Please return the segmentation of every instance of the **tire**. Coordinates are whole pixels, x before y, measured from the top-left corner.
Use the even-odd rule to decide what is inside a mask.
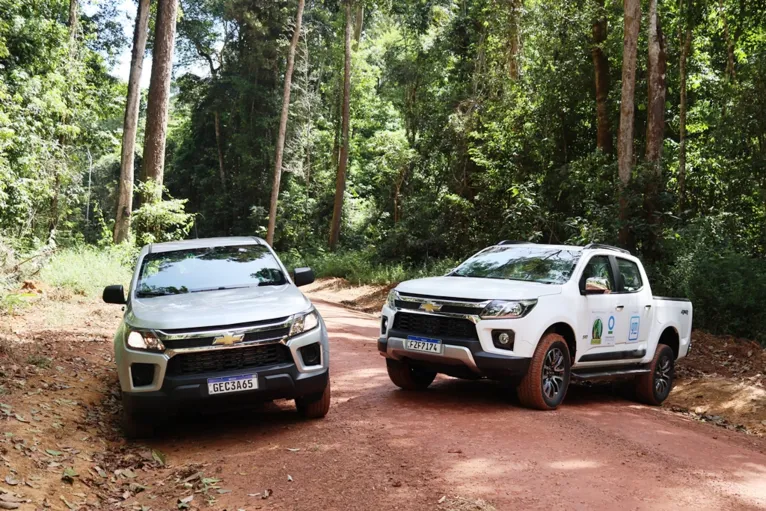
[[[311,419],[316,419],[325,417],[329,411],[331,399],[331,386],[329,380],[322,393],[309,396],[300,397],[295,399],[296,407],[298,411],[304,418]]]
[[[517,388],[518,397],[523,406],[530,408],[544,410],[554,410],[563,402],[569,385],[571,372],[571,361],[568,346],[561,335],[553,333],[549,333],[540,340],[533,356],[527,372]]]
[[[665,344],[658,345],[653,358],[649,365],[650,372],[643,374],[636,378],[635,386],[636,396],[640,402],[654,406],[660,406],[668,396],[672,388],[674,381],[674,354],[671,348]]]
[[[144,415],[136,411],[130,403],[123,399],[123,403],[121,418],[122,429],[125,437],[129,440],[133,440],[152,437],[154,433],[153,423]]]
[[[406,362],[390,359],[386,359],[387,372],[391,381],[401,389],[410,391],[419,390],[425,390],[432,383],[438,373],[420,368],[416,368],[411,366]]]

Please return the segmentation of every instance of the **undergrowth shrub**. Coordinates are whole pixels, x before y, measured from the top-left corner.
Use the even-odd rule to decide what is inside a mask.
[[[61,288],[83,296],[98,296],[106,285],[121,284],[128,286],[131,275],[131,269],[137,255],[136,249],[128,244],[100,249],[88,246],[77,247],[59,250],[40,273],[40,279],[50,287]]]

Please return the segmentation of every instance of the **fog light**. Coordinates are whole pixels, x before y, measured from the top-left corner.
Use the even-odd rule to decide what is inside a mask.
[[[510,330],[493,330],[492,335],[493,343],[495,347],[500,349],[512,351],[514,348],[515,335],[514,331]]]
[[[384,316],[381,321],[381,331],[382,335],[385,335],[387,333],[388,319],[388,318]]]
[[[321,347],[319,343],[315,343],[305,346],[299,349],[303,362],[304,366],[310,366],[319,365],[321,361]]]

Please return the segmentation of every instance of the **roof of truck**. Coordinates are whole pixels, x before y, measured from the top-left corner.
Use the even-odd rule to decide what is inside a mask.
[[[590,243],[584,246],[552,244],[540,244],[532,242],[521,241],[503,240],[496,244],[496,246],[509,246],[507,247],[522,245],[531,245],[571,251],[596,250],[608,250],[620,252],[626,254],[631,254],[628,250],[610,245],[597,243]]]
[[[147,246],[148,253],[158,253],[192,249],[207,248],[223,246],[256,245],[267,245],[263,239],[256,237],[243,237],[224,237],[204,238],[151,244]]]

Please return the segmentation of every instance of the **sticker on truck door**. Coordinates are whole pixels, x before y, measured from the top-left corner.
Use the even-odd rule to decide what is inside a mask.
[[[630,320],[629,341],[637,341],[639,337],[640,321],[640,316],[632,316]]]
[[[616,318],[612,315],[606,315],[606,313],[594,313],[591,334],[591,345],[605,345],[610,346],[615,344],[615,328]],[[602,318],[609,318],[605,320]]]

